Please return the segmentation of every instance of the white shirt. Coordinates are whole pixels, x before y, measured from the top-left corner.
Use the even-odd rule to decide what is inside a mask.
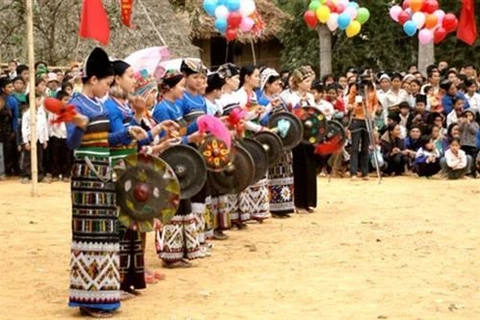
[[[322,99],[319,103],[316,104],[316,106],[325,116],[327,120],[331,120],[335,112],[335,110],[332,104],[329,102]]]
[[[49,134],[48,129],[47,116],[42,106],[37,109],[36,117],[37,141],[43,144],[49,140]],[[22,133],[23,143],[30,142],[30,107],[23,113],[22,120],[22,129],[21,127]]]
[[[447,166],[454,170],[457,170],[466,168],[467,164],[467,159],[466,154],[463,150],[459,149],[458,153],[456,156],[450,149],[446,151],[445,155]]]
[[[67,137],[67,131],[66,126],[64,122],[54,124],[53,121],[57,119],[59,117],[58,116],[52,113],[48,112],[48,116],[47,117],[48,121],[49,137],[53,137],[61,139],[66,139]]]
[[[447,116],[446,122],[447,128],[453,123],[458,123],[458,118],[457,114],[455,110],[452,110]]]
[[[469,103],[470,107],[471,110],[478,114],[480,113],[480,94],[476,93],[473,93],[475,94],[471,97],[467,94],[465,94],[465,97]]]
[[[394,106],[398,106],[401,102],[406,102],[408,98],[408,95],[406,91],[402,89],[401,89],[396,93],[395,93],[391,90],[388,91],[384,99],[385,100],[385,104],[384,106],[382,101],[382,106],[385,108],[389,108]]]

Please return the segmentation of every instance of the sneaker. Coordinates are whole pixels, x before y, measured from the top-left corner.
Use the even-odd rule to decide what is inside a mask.
[[[21,177],[21,182],[22,184],[26,184],[30,182],[30,179],[27,177],[23,177],[22,179]]]
[[[52,183],[52,179],[50,177],[46,176],[38,182],[42,183],[46,183],[48,184]]]

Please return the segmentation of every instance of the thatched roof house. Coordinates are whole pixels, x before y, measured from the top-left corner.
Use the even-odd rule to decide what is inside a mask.
[[[283,31],[282,22],[286,19],[290,19],[290,16],[279,8],[269,0],[256,0],[256,7],[266,25],[264,30],[261,34],[257,36],[251,33],[243,34],[240,32],[236,40],[227,45],[225,38],[214,28],[214,18],[208,16],[202,8],[203,0],[193,0],[196,10],[189,10],[190,30],[190,37],[194,45],[198,46],[201,50],[201,57],[205,64],[214,67],[229,61],[240,65],[253,64],[254,60],[259,64],[267,65],[278,68],[280,67],[280,52],[283,48],[278,38],[278,34]],[[255,59],[252,49],[252,42],[254,47]]]

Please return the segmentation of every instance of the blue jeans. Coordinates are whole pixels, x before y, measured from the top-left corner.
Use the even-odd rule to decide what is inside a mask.
[[[5,170],[4,153],[4,145],[1,141],[0,144],[0,177],[5,176]]]

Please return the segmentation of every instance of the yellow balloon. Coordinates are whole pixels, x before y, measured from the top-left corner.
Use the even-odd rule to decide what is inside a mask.
[[[347,26],[346,33],[347,37],[351,38],[359,34],[361,30],[361,23],[355,20],[353,21],[352,21],[348,27]]]
[[[330,9],[329,7],[325,5],[320,5],[322,6],[319,6],[316,12],[316,15],[320,23],[326,23],[331,13]]]

